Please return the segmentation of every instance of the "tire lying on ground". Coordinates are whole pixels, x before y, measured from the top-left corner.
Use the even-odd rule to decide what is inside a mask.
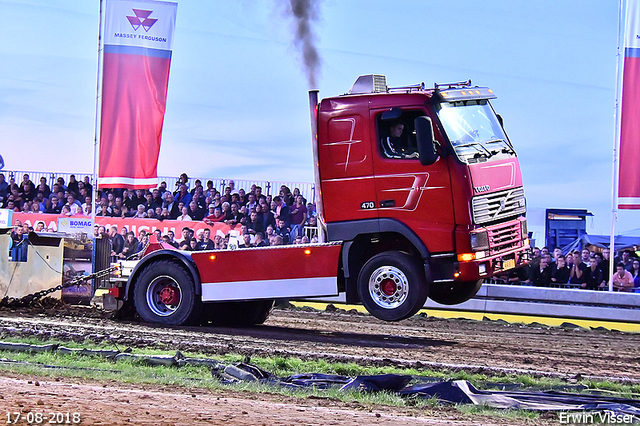
[[[144,321],[169,325],[187,325],[196,323],[199,319],[202,308],[202,301],[195,291],[195,284],[193,278],[187,269],[179,262],[172,260],[159,260],[150,263],[145,267],[136,280],[133,293],[136,310]]]

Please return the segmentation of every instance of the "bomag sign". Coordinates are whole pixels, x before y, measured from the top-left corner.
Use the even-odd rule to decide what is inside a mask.
[[[58,232],[63,232],[73,234],[81,233],[85,233],[89,235],[93,235],[93,221],[90,219],[58,218]]]

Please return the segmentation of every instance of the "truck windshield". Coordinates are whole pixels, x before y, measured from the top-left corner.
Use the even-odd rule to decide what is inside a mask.
[[[486,161],[491,158],[502,158],[515,156],[515,152],[496,116],[491,106],[487,100],[466,100],[452,103],[444,102],[440,104],[439,118],[450,141],[458,157],[462,162],[471,163]]]

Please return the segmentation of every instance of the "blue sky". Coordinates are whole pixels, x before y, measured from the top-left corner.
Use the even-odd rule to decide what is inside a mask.
[[[618,0],[508,1],[352,1],[325,0],[318,3],[317,45],[322,61],[317,83],[321,98],[346,92],[359,74],[384,73],[390,85],[459,81],[471,78],[475,84],[491,87],[498,96],[493,106],[505,118],[505,127],[519,154],[529,208],[533,213],[547,207],[588,209],[596,215],[588,224],[588,233],[607,234],[610,228],[612,151],[614,135]],[[245,179],[309,181],[313,179],[308,116],[307,81],[292,39],[291,20],[285,16],[286,3],[281,1],[179,0],[159,175],[176,176],[184,171],[193,176]],[[92,171],[97,67],[98,1],[44,0],[0,0],[0,152],[6,163],[6,169],[86,173]],[[618,231],[640,228],[640,213],[621,211]]]

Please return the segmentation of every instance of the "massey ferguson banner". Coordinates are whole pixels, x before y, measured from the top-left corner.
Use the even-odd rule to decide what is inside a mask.
[[[157,167],[165,109],[177,3],[149,0],[107,0],[105,14],[101,123],[98,176],[100,186],[109,187],[149,188],[157,185]]]
[[[640,168],[638,160],[640,159],[640,0],[628,0],[625,29],[624,60],[622,90],[619,165],[618,206],[621,209],[640,209]]]

